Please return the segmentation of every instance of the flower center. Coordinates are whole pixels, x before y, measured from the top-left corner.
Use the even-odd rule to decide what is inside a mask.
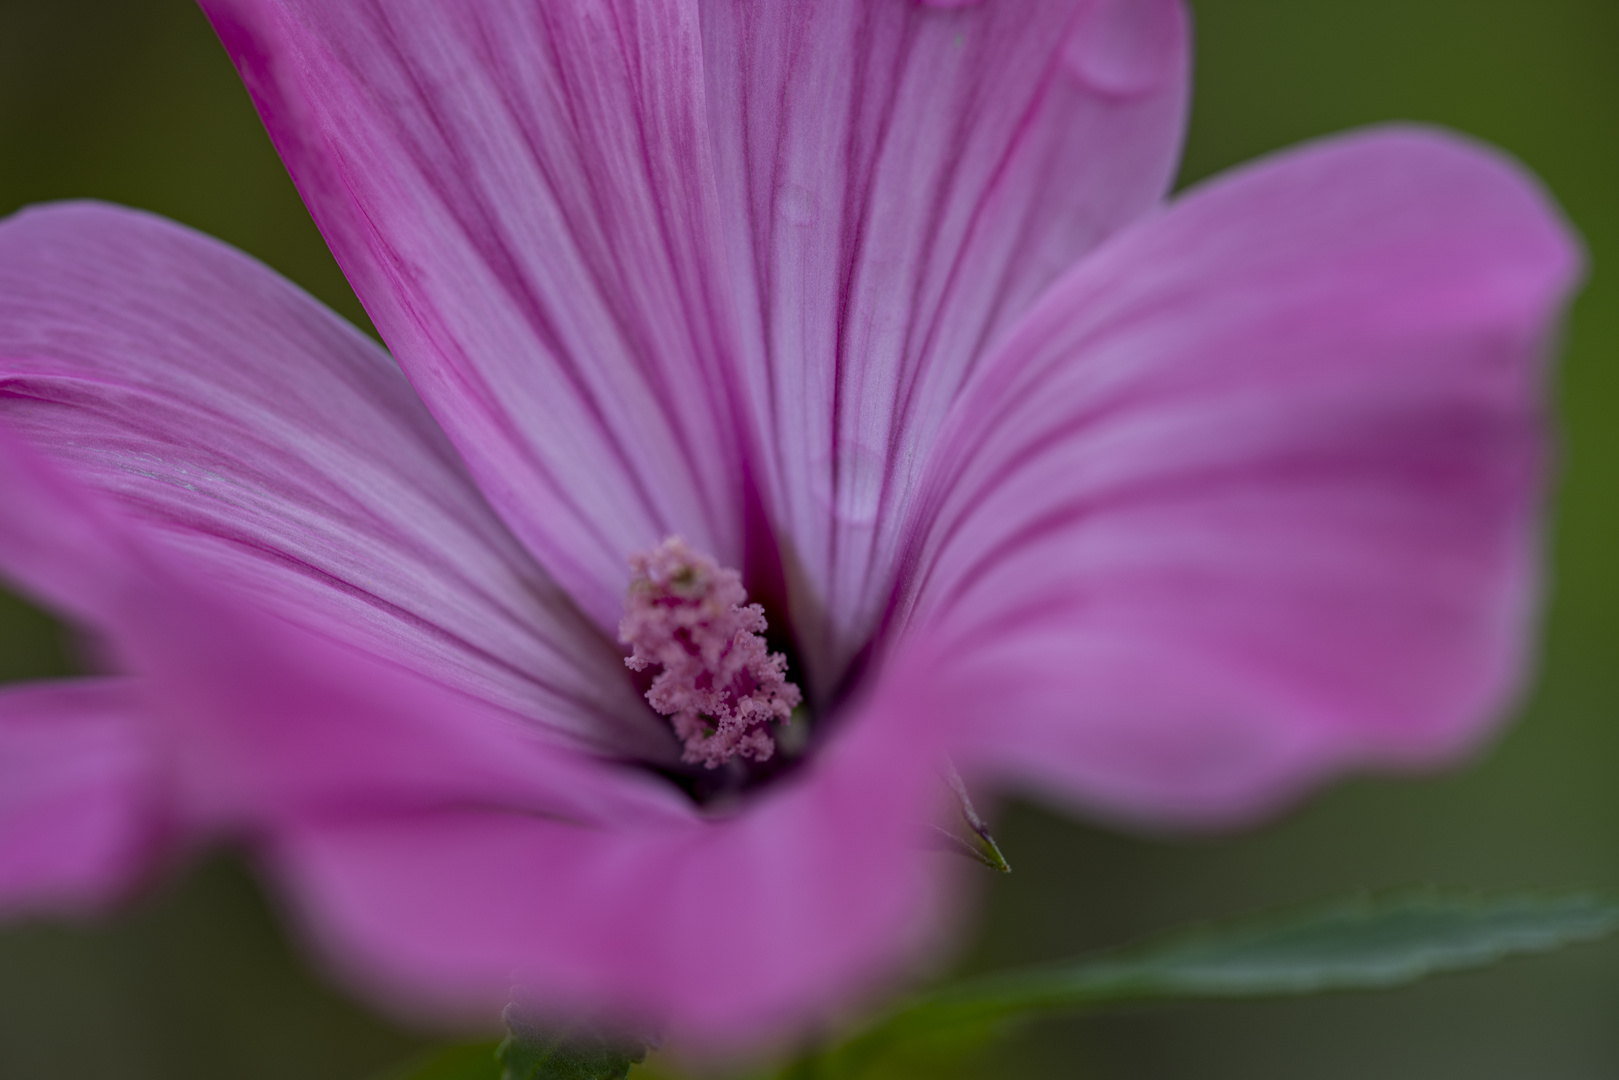
[[[655,710],[668,718],[684,745],[683,760],[714,769],[738,757],[763,763],[776,751],[769,724],[786,725],[803,695],[786,674],[786,656],[770,652],[762,635],[768,626],[762,606],[750,603],[737,571],[723,568],[676,536],[630,560],[634,575],[627,591],[625,614],[619,625],[619,640],[634,650],[624,663],[637,672],[660,668],[645,696]]]

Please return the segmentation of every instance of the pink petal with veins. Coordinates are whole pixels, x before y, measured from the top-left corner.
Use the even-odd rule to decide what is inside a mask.
[[[736,0],[204,0],[291,170],[399,365],[260,265],[149,216],[84,205],[29,212],[0,224],[0,568],[94,634],[141,709],[62,713],[60,730],[0,714],[0,766],[43,778],[0,812],[0,852],[34,860],[8,879],[19,904],[109,896],[153,854],[110,825],[153,775],[177,844],[226,833],[249,840],[338,968],[389,1004],[490,1013],[514,984],[547,1007],[644,1022],[704,1048],[789,1034],[880,988],[936,938],[948,893],[916,837],[944,804],[947,756],[970,777],[1028,786],[1132,822],[1198,827],[1244,820],[1347,768],[1442,763],[1484,738],[1522,678],[1536,601],[1544,448],[1540,364],[1579,265],[1567,228],[1534,183],[1498,156],[1435,132],[1382,131],[1316,144],[1163,204],[1186,112],[1187,16],[1174,0],[743,2]],[[738,599],[688,637],[706,665],[689,680],[735,711],[762,684],[778,632],[813,719],[793,754],[682,772],[676,733],[641,698],[615,642],[636,554],[676,534],[737,576]],[[36,807],[72,803],[59,863],[39,856]],[[700,806],[706,771],[741,780]]]

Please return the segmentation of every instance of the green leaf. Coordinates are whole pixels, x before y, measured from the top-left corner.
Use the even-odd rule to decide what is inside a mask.
[[[1518,954],[1541,952],[1602,937],[1619,927],[1619,901],[1593,894],[1480,896],[1428,890],[1376,897],[1364,896],[1176,932],[1136,945],[1064,963],[1034,967],[964,981],[916,998],[838,1049],[798,1063],[786,1076],[858,1076],[875,1063],[940,1056],[952,1045],[989,1043],[1008,1023],[1032,1016],[1150,1000],[1264,997],[1397,987],[1437,973],[1482,967]]]
[[[606,1035],[591,1028],[580,1026],[557,1029],[541,1027],[521,1020],[508,1008],[507,1021],[511,1034],[498,1048],[497,1057],[505,1068],[503,1080],[625,1080],[631,1066],[644,1060],[647,1047],[639,1041]]]
[[[1619,902],[1593,895],[1483,897],[1427,891],[1380,897],[1357,897],[1280,914],[1202,927],[1087,960],[988,977],[943,990],[916,1006],[919,1012],[972,1010],[996,1013],[1072,1008],[1104,1002],[1158,998],[1275,996],[1400,986],[1437,973],[1485,966],[1514,955],[1544,951],[1602,937],[1619,927]]]
[[[372,1080],[502,1080],[502,1068],[496,1057],[497,1044],[493,1042],[446,1047],[425,1057],[377,1076]]]

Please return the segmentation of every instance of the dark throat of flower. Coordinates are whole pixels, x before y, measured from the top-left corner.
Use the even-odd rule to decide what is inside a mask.
[[[810,719],[799,686],[791,679],[790,640],[780,629],[773,649],[763,605],[751,603],[738,571],[720,565],[676,536],[631,559],[632,576],[619,629],[619,641],[631,649],[625,665],[641,677],[647,702],[666,719],[682,745],[682,770],[657,769],[707,808],[714,810],[793,769],[811,749]],[[1011,868],[968,795],[965,782],[947,761],[944,778],[954,810],[928,826],[920,838],[927,847],[953,852],[1004,874]]]

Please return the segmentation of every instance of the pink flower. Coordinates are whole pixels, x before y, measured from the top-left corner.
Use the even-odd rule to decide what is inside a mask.
[[[29,210],[0,225],[0,557],[9,578],[86,629],[110,674],[0,696],[0,904],[11,911],[99,904],[190,847],[222,837],[248,843],[330,958],[389,1001],[492,1012],[515,984],[554,1006],[610,1009],[709,1044],[779,1029],[871,986],[934,935],[950,868],[915,842],[944,799],[947,756],[977,785],[1019,785],[1123,821],[1198,827],[1244,821],[1347,769],[1441,764],[1476,744],[1520,680],[1535,604],[1543,449],[1540,361],[1579,262],[1566,229],[1533,181],[1493,152],[1432,130],[1378,130],[1307,146],[1165,202],[1185,115],[1186,19],[1175,0],[781,0],[204,0],[297,182],[396,360],[257,263],[179,227],[130,211],[81,203]],[[653,580],[659,544],[678,534],[682,564]]]

